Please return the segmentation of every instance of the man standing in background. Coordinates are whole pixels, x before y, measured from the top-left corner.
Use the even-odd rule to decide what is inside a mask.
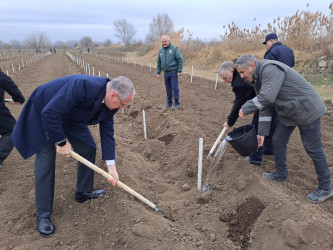
[[[11,138],[11,134],[14,126],[16,122],[15,118],[11,115],[10,110],[5,106],[4,93],[5,91],[12,96],[13,102],[15,104],[23,104],[26,100],[17,86],[12,80],[12,79],[0,70],[0,136],[1,134],[0,141],[0,168],[2,167],[2,163],[8,156],[11,152],[14,146]]]
[[[164,79],[166,88],[167,96],[167,104],[164,108],[168,108],[172,107],[172,99],[174,96],[174,103],[173,110],[178,110],[180,102],[179,101],[179,94],[178,77],[181,75],[183,67],[183,59],[180,51],[177,47],[173,46],[170,42],[170,38],[164,34],[161,39],[162,43],[162,47],[159,52],[158,56],[157,65],[157,77],[160,78],[160,74],[163,69],[164,73]]]
[[[292,49],[287,46],[283,45],[278,39],[278,38],[277,34],[273,33],[271,33],[266,36],[265,40],[262,44],[266,45],[267,51],[264,56],[264,59],[275,60],[283,63],[287,65],[292,68],[295,64],[294,53]]]

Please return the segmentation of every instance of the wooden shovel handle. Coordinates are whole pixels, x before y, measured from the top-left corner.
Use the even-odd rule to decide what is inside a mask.
[[[208,155],[208,156],[212,155],[212,154],[214,151],[219,142],[227,129],[228,128],[224,127],[217,139],[211,149]]]
[[[71,151],[71,155],[72,157],[88,167],[92,169],[103,176],[108,179],[113,179],[113,177],[111,175],[100,168],[73,151]],[[120,181],[117,182],[117,186],[118,186],[134,196],[149,206],[154,209],[156,208],[156,205],[151,202],[141,195],[126,185]]]

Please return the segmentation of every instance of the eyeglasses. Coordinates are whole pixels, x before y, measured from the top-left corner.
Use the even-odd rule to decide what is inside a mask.
[[[119,101],[121,106],[120,108],[122,108],[126,106],[126,104],[123,104],[119,97],[119,95],[117,95]]]

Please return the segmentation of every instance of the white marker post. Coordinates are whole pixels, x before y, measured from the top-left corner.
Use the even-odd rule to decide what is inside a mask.
[[[144,138],[146,141],[147,137],[146,126],[145,111],[143,109],[142,114],[143,114],[143,118],[144,132]]]
[[[203,138],[200,138],[199,141],[199,149],[198,166],[198,182],[197,184],[199,193],[201,191],[202,175],[202,166],[203,150]]]
[[[218,75],[218,74],[217,72],[216,78],[215,89],[217,89]]]
[[[192,84],[193,72],[193,66],[192,66],[191,78],[191,82]]]

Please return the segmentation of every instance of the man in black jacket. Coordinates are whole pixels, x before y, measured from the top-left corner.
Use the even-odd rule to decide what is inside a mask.
[[[292,68],[295,64],[294,53],[292,49],[287,46],[283,45],[278,39],[278,37],[276,33],[271,33],[266,36],[265,40],[262,44],[266,45],[267,50],[264,56],[264,59],[275,60],[283,63],[287,65]]]
[[[234,67],[234,63],[230,61],[225,61],[219,66],[218,73],[224,82],[231,84],[233,92],[235,93],[235,97],[233,106],[229,115],[227,122],[225,122],[223,126],[228,130],[234,125],[238,118],[238,114],[241,107],[244,104],[249,100],[253,99],[256,95],[254,88],[247,83],[242,79],[237,71]],[[262,159],[262,155],[263,147],[260,147],[257,152],[250,156],[244,159],[254,165],[260,166]],[[258,126],[258,122],[259,114],[260,113],[256,112],[253,117],[252,124],[255,125],[257,131]]]
[[[12,96],[13,102],[15,104],[23,104],[25,100],[24,96],[22,94],[17,86],[12,80],[12,79],[0,70],[0,132],[1,136],[0,141],[0,169],[3,162],[8,156],[11,152],[14,146],[11,138],[11,134],[14,126],[16,122],[15,118],[11,115],[10,111],[5,105],[4,93],[5,91]]]

